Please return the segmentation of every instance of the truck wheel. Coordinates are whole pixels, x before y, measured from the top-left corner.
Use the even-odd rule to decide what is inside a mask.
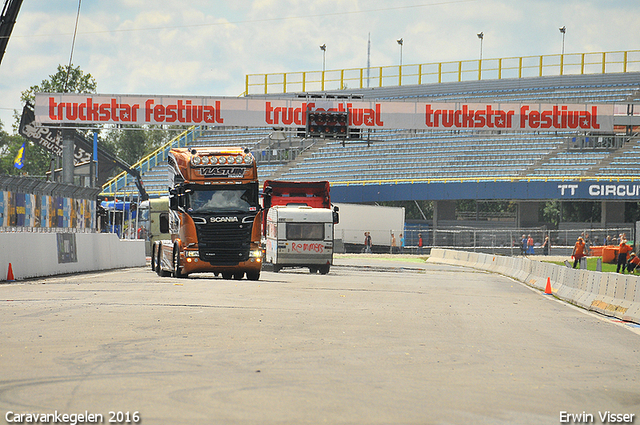
[[[245,273],[243,272],[238,272],[233,274],[233,279],[236,280],[241,280],[244,276]]]
[[[232,277],[232,273],[228,272],[222,272],[222,278],[228,280],[230,280]]]
[[[157,258],[156,273],[161,277],[167,277],[171,274],[170,273],[162,269],[162,248],[159,244],[158,247],[157,254]]]
[[[155,271],[158,276],[161,276],[161,267],[160,269],[161,259],[159,258],[160,254],[159,246],[156,254],[154,267],[155,265]]]
[[[181,273],[181,268],[179,264],[180,253],[178,248],[175,246],[173,252],[173,276],[176,278],[184,278],[188,275]]]
[[[248,280],[256,281],[259,280],[260,275],[260,271],[248,271],[246,274]]]
[[[273,265],[273,270],[276,274],[277,273],[283,268],[281,266],[277,265]]]
[[[318,268],[316,267],[309,267],[309,272],[312,274],[316,274],[318,270]]]
[[[322,265],[324,266],[320,266],[319,270],[320,274],[324,275],[328,274],[330,269],[330,265]]]
[[[150,261],[151,270],[155,272],[156,270],[156,246],[154,243],[151,248],[151,263]]]

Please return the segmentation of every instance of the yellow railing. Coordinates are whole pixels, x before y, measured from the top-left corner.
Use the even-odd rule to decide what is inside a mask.
[[[504,79],[564,75],[636,72],[640,71],[640,50],[565,54],[474,60],[377,67],[333,70],[262,74],[247,74],[245,80],[245,95],[297,92],[307,92],[331,90],[342,90],[371,87],[382,87],[494,79]]]
[[[193,134],[197,128],[192,126],[157,149],[144,157],[131,166],[132,169],[137,169],[142,173],[166,160],[169,151],[171,147],[184,147],[190,139],[193,139]],[[101,195],[109,194],[112,195],[128,184],[134,182],[135,178],[125,171],[123,171],[103,185]]]

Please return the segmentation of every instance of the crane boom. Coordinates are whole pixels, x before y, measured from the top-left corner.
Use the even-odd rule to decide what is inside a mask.
[[[3,57],[12,31],[17,18],[18,13],[22,3],[22,0],[6,0],[0,18],[0,64]]]

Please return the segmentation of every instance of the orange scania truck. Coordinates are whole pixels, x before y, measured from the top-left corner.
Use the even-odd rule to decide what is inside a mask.
[[[237,147],[197,147],[193,148],[172,148],[168,157],[169,172],[172,185],[169,191],[169,232],[172,240],[156,241],[152,248],[152,268],[161,276],[185,277],[191,273],[211,272],[226,279],[241,279],[245,276],[250,280],[259,280],[262,265],[261,234],[261,212],[256,161],[248,149]]]

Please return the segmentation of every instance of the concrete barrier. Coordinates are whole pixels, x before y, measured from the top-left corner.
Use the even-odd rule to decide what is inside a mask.
[[[616,274],[574,269],[519,257],[508,257],[477,253],[473,253],[433,248],[427,261],[475,268],[504,275],[522,282],[539,290],[545,290],[547,279],[550,279],[553,295],[561,299],[589,310],[635,323],[640,323],[640,276]]]
[[[622,320],[631,321],[636,323],[640,323],[640,281],[634,281],[633,287],[629,288],[627,292],[629,297],[632,301],[630,306],[626,312],[622,316]]]
[[[146,260],[143,240],[120,240],[117,235],[104,233],[67,233],[63,234],[23,232],[19,233],[0,233],[0,281],[6,281],[10,263],[16,280],[62,274],[142,266],[146,265]]]

